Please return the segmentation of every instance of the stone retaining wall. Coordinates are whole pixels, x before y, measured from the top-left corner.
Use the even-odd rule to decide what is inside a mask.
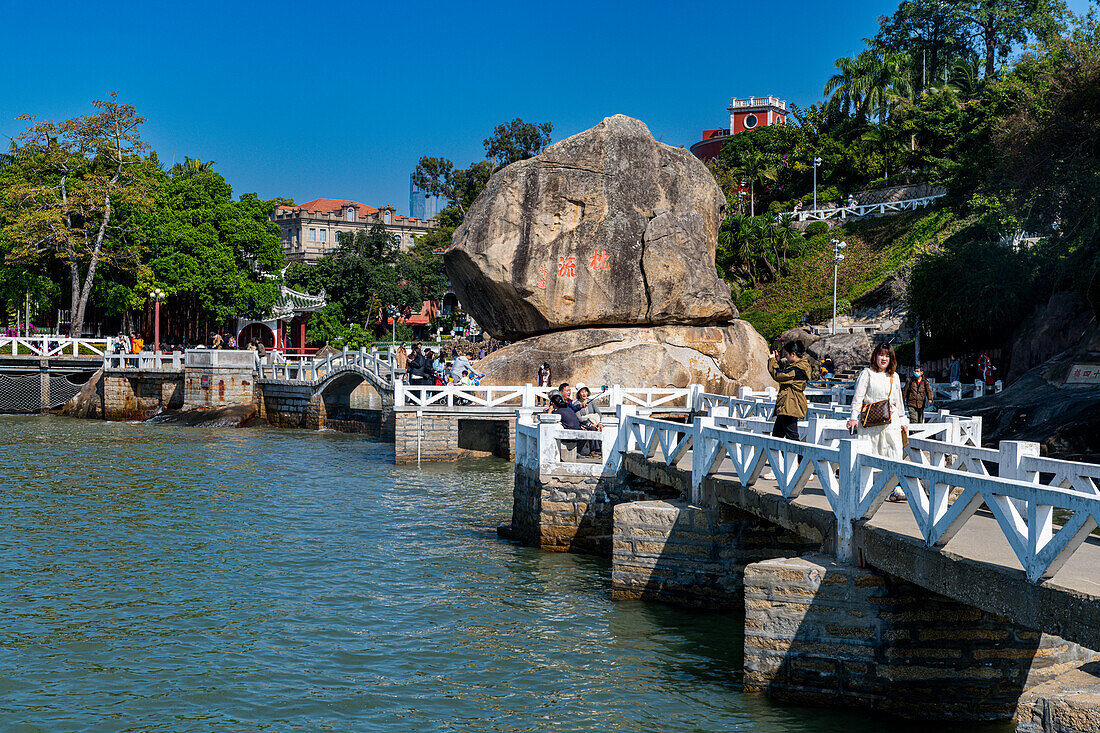
[[[101,385],[101,414],[107,420],[124,420],[147,419],[163,409],[179,409],[184,403],[183,375],[179,373],[143,372],[111,372],[104,375]]]
[[[740,608],[742,604],[744,567],[750,563],[819,549],[819,543],[810,543],[790,532],[732,508],[706,509],[679,501],[641,501],[619,504],[614,507],[613,535],[612,598],[616,600],[642,599],[663,601],[693,607],[722,608]]]
[[[255,374],[252,368],[232,368],[224,366],[196,366],[188,365],[185,372],[184,403],[188,408],[213,408],[231,405],[254,403],[255,399]]]
[[[424,461],[454,461],[466,458],[496,456],[510,459],[514,457],[515,417],[453,413],[426,410],[408,409],[397,408],[394,413],[395,464],[415,463],[418,459]]]
[[[307,384],[284,381],[264,380],[257,385],[257,400],[261,417],[273,426],[287,428],[299,428],[306,427],[306,418],[307,406],[312,395],[312,388]]]
[[[745,690],[760,691],[779,698],[804,703],[873,709],[913,718],[987,720],[1012,718],[1022,692],[1080,664],[1093,653],[1059,638],[1022,628],[1008,620],[946,598],[873,570],[841,565],[827,556],[769,560],[745,566]]]
[[[611,479],[540,475],[517,465],[515,473],[512,519],[510,535],[523,542],[549,551],[562,551],[611,556],[615,507],[620,504],[668,496],[670,492],[630,478]]]

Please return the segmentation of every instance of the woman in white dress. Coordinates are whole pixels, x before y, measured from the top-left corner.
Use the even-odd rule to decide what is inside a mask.
[[[870,439],[874,453],[886,458],[903,460],[903,435],[908,433],[909,420],[903,401],[900,379],[896,372],[897,360],[892,346],[886,343],[880,343],[872,351],[869,367],[861,372],[856,382],[850,418],[847,423],[849,431],[858,429],[858,435]],[[859,423],[863,405],[889,398],[890,423],[873,427],[864,427]],[[890,499],[894,501],[905,500],[904,492],[896,488]]]

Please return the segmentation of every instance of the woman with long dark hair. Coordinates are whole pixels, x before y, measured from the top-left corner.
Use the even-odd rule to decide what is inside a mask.
[[[859,435],[870,440],[875,453],[886,458],[901,460],[903,456],[904,438],[908,434],[909,420],[903,401],[900,380],[897,374],[897,359],[893,347],[887,343],[879,343],[872,351],[869,366],[862,371],[856,381],[850,417],[846,425],[850,431],[858,430]],[[884,403],[886,411],[882,416],[886,421],[871,419],[864,412],[864,405],[870,406],[876,403]],[[905,496],[901,489],[895,489],[890,499],[895,501],[904,500]],[[881,412],[878,405],[871,413]]]

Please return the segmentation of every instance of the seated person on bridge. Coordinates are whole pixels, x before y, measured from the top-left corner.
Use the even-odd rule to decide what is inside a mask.
[[[552,413],[560,415],[562,428],[569,430],[583,430],[582,426],[575,412],[571,407],[561,392],[555,392],[550,395]],[[590,441],[578,440],[562,441],[567,449],[575,449],[579,456],[585,457],[591,454]]]

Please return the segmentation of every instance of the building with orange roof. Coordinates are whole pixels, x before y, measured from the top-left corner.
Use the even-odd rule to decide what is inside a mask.
[[[399,215],[391,205],[377,208],[350,200],[320,198],[295,206],[278,206],[272,218],[281,228],[282,242],[288,261],[313,263],[337,247],[339,234],[366,231],[380,223],[384,225],[402,251],[410,249],[417,238],[440,227],[437,220],[423,220],[415,217]]]

